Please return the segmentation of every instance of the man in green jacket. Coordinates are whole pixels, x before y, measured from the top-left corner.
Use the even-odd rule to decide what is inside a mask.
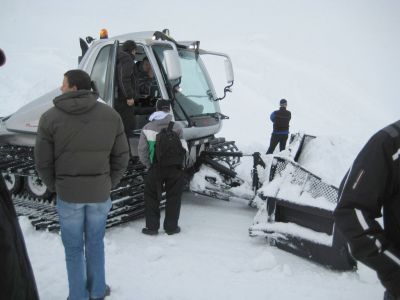
[[[69,287],[69,300],[82,299],[102,299],[111,292],[105,282],[104,249],[104,238],[107,215],[111,207],[110,190],[117,185],[125,172],[129,158],[128,147],[124,132],[124,128],[119,114],[107,105],[97,101],[98,95],[91,91],[91,81],[89,75],[81,70],[70,70],[64,74],[64,78],[61,88],[62,94],[53,100],[54,106],[43,114],[40,119],[35,149],[35,162],[38,173],[48,188],[57,193],[57,209],[59,216],[62,240],[65,250]]]
[[[187,150],[187,146],[186,142],[183,138],[183,131],[181,126],[176,123],[171,123],[172,119],[170,112],[170,101],[159,99],[156,104],[157,111],[150,116],[149,121],[143,128],[139,139],[138,150],[139,159],[148,169],[147,175],[145,179],[144,197],[145,203],[145,211],[146,227],[142,228],[142,233],[149,235],[156,235],[160,226],[160,205],[162,188],[164,185],[166,193],[165,216],[163,227],[166,233],[170,235],[179,233],[181,229],[178,225],[181,204],[181,200],[184,184],[184,174],[182,168],[184,154]],[[164,161],[158,161],[156,152],[160,153],[162,148],[157,149],[160,145],[157,144],[157,137],[163,129],[169,128],[177,134],[176,145],[171,149],[163,149],[166,150],[173,150],[165,153],[168,157],[164,157]],[[170,136],[169,139],[174,139]]]

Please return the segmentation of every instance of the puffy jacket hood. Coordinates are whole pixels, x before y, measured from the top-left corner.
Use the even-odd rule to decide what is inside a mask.
[[[172,115],[168,113],[164,114],[159,114],[158,117],[152,119],[151,121],[158,126],[163,127],[168,126],[168,125],[172,120]],[[154,114],[158,113],[160,112],[156,112],[151,115],[154,116]],[[157,131],[159,131],[163,128],[158,128],[161,129]]]
[[[67,113],[72,114],[81,114],[86,112],[92,109],[97,102],[98,94],[94,92],[86,90],[79,90],[65,93],[57,97],[53,101],[54,105],[58,108]]]

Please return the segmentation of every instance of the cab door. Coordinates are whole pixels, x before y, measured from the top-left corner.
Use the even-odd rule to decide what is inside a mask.
[[[119,42],[115,40],[114,44],[109,44],[100,49],[98,53],[95,61],[93,65],[92,71],[90,75],[94,85],[94,89],[98,92],[100,98],[108,104],[108,105],[113,106],[114,102],[115,92],[115,74],[117,59],[117,55]]]

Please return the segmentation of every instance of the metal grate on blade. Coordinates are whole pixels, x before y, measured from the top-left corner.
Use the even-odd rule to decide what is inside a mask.
[[[290,165],[293,169],[288,179],[291,184],[297,185],[302,187],[301,193],[306,192],[316,199],[321,197],[326,199],[332,203],[337,203],[338,199],[338,188],[334,186],[328,184],[324,182],[317,176],[295,163],[286,159],[279,157],[274,157],[274,161],[273,161],[269,180],[271,181],[277,176],[281,174]]]

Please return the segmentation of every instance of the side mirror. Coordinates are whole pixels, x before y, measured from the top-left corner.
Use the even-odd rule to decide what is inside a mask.
[[[0,67],[4,65],[6,61],[6,58],[4,53],[2,49],[0,49]]]
[[[231,62],[227,59],[226,58],[224,62],[225,64],[225,69],[226,79],[228,84],[232,83],[234,81],[234,77],[233,68]]]
[[[173,50],[166,50],[165,52],[164,50],[164,55],[166,70],[168,78],[170,81],[174,80],[179,79],[182,75],[180,64],[179,57],[177,52]]]

